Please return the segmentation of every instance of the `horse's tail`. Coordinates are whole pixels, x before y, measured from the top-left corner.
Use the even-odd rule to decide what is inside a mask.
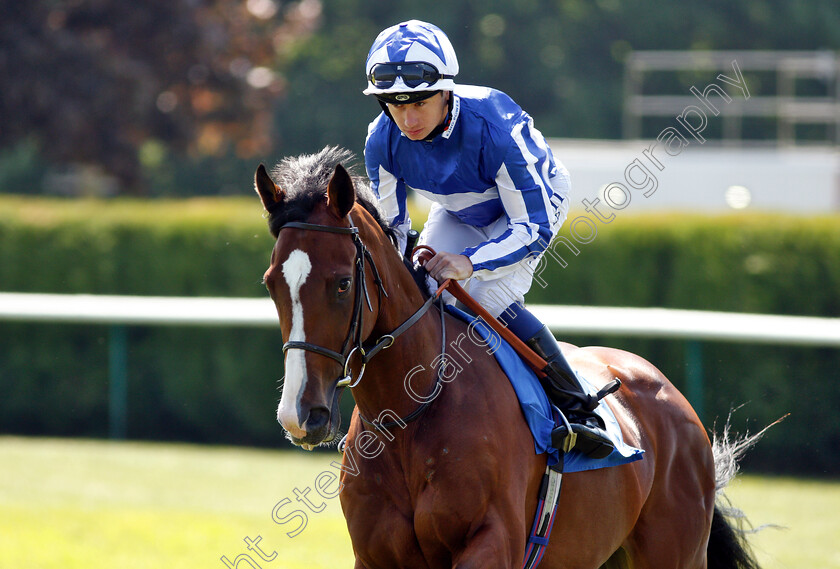
[[[731,524],[728,518],[728,508],[723,508],[716,504],[713,517],[710,536],[707,548],[707,569],[760,569],[746,540],[745,532],[739,523]]]
[[[747,534],[751,532],[744,525],[748,525],[744,513],[729,502],[723,491],[730,481],[737,475],[739,468],[738,461],[746,452],[758,442],[769,428],[783,419],[779,419],[756,434],[733,439],[730,434],[730,424],[728,420],[720,435],[713,434],[712,445],[715,467],[716,497],[710,537],[707,549],[707,569],[760,569],[747,540]]]

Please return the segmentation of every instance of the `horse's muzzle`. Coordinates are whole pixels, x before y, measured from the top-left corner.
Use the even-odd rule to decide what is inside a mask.
[[[328,437],[330,429],[330,411],[325,407],[313,407],[310,411],[303,424],[306,435],[302,442],[314,445],[320,444]]]
[[[331,409],[324,406],[316,406],[309,409],[305,417],[301,421],[300,425],[288,425],[281,417],[278,410],[278,420],[286,431],[289,438],[293,444],[300,446],[306,450],[312,450],[315,446],[333,441],[337,437],[341,422],[339,402],[341,389],[336,389],[332,400]]]

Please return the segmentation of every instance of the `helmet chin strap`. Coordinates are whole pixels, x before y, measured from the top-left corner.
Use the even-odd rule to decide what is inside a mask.
[[[376,99],[383,111],[389,119],[393,121],[394,120],[390,112],[386,103],[381,100],[377,98]]]

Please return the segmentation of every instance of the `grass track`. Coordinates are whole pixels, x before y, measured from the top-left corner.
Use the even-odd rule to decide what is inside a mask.
[[[751,536],[750,542],[763,569],[840,569],[840,482],[831,482],[785,478],[743,476],[736,479],[727,491],[727,495],[735,506],[744,511],[754,528],[773,524],[780,527],[768,527]]]
[[[182,569],[223,567],[222,555],[233,563],[238,555],[249,553],[261,568],[279,569],[352,567],[352,552],[337,498],[323,499],[313,489],[306,495],[315,507],[325,506],[319,514],[308,511],[307,524],[294,539],[285,534],[297,528],[301,518],[291,518],[284,525],[272,521],[272,509],[284,498],[292,502],[278,511],[282,517],[303,506],[296,501],[294,489],[312,488],[322,472],[338,473],[330,464],[339,454],[277,451],[168,444],[0,437],[0,569],[138,569],[155,568]],[[773,523],[790,527],[786,530],[767,529],[752,538],[765,569],[840,569],[840,551],[836,536],[840,535],[840,484],[745,476],[734,483],[729,494],[735,504],[745,510],[755,525]],[[244,538],[262,537],[259,545],[267,555],[278,554],[270,561],[260,560],[255,552],[248,552]],[[238,568],[250,567],[243,561]]]

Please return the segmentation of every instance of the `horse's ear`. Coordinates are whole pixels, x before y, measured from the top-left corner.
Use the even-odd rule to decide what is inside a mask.
[[[347,171],[342,165],[338,164],[328,186],[327,199],[328,205],[339,218],[344,218],[352,208],[355,202],[355,190],[353,184],[352,179]]]
[[[273,181],[267,172],[264,165],[260,164],[255,173],[255,189],[259,196],[266,211],[269,211],[271,207],[283,201],[284,195],[282,191]]]

